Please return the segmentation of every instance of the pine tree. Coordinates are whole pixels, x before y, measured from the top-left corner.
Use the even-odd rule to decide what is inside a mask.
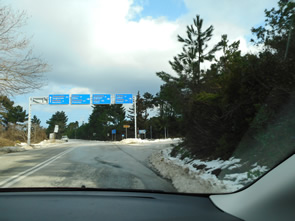
[[[88,136],[92,139],[105,140],[109,139],[108,135],[112,129],[116,129],[118,134],[121,134],[123,130],[123,126],[125,118],[125,111],[123,107],[123,105],[119,105],[117,104],[115,105],[99,105],[93,106],[93,110],[92,113],[89,118],[89,128],[88,132],[90,135]]]
[[[9,99],[8,97],[4,96],[0,96],[0,121],[3,126],[7,129],[8,129],[9,125],[9,123],[15,124],[18,123],[22,123],[26,121],[27,119],[27,115],[25,110],[23,110],[23,107],[19,106],[20,105],[14,106],[14,102]]]
[[[68,118],[65,113],[64,111],[58,111],[54,114],[53,114],[51,118],[45,123],[49,124],[49,125],[46,131],[47,135],[54,132],[54,128],[56,124],[57,126],[58,124],[59,128],[56,138],[61,138],[61,136],[65,133],[66,129],[67,122]]]
[[[136,96],[136,106],[137,124],[137,128],[140,129],[146,129],[147,125],[147,121],[149,117],[149,115],[148,110],[152,108],[153,108],[154,99],[152,95],[153,94],[147,93],[149,92],[144,93],[143,97],[141,96],[139,90]],[[128,111],[128,117],[132,123],[133,121],[134,123],[134,104]]]
[[[31,122],[33,125],[37,125],[40,126],[41,122],[41,120],[37,118],[37,117],[35,114],[31,120]]]

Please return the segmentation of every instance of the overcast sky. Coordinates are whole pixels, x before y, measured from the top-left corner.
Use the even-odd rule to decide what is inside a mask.
[[[264,23],[264,9],[276,6],[278,0],[147,0],[19,0],[1,0],[2,4],[9,5],[16,10],[25,10],[29,16],[24,32],[25,36],[32,36],[31,43],[35,55],[40,56],[50,65],[51,69],[46,75],[47,86],[38,91],[28,94],[12,98],[16,103],[27,109],[29,96],[38,97],[61,93],[69,94],[74,93],[126,93],[149,92],[155,94],[162,83],[155,73],[161,71],[172,73],[168,63],[181,49],[181,45],[177,41],[177,35],[185,36],[185,27],[192,23],[192,19],[198,14],[204,19],[204,29],[212,24],[215,28],[212,44],[217,42],[222,34],[228,34],[230,41],[241,40],[241,48],[243,52],[255,50],[249,42],[251,35],[250,28]],[[92,109],[90,106],[63,106],[33,105],[33,112],[42,122],[42,126],[47,126],[45,122],[57,111],[64,110],[69,118],[69,122],[76,121],[87,121]]]

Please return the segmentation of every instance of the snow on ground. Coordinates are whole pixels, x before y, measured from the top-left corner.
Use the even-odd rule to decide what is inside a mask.
[[[132,145],[132,144],[136,145],[141,144],[145,144],[162,143],[171,143],[180,141],[180,138],[176,138],[160,139],[151,140],[149,139],[143,139],[137,138],[139,139],[131,138],[127,138],[129,139],[124,139],[120,141],[115,142],[115,143],[122,144],[127,144]]]
[[[262,174],[268,170],[265,166],[260,166],[256,164],[252,165],[250,170],[245,172],[239,173],[229,172],[242,166],[241,159],[232,158],[224,161],[219,159],[208,161],[189,159],[191,158],[180,159],[180,156],[172,157],[170,154],[173,147],[169,147],[151,155],[150,160],[151,164],[156,168],[163,177],[171,180],[173,185],[179,192],[196,193],[214,193],[233,192],[243,187],[247,184],[253,181]],[[227,169],[227,173],[221,180],[216,176],[220,171],[226,169]]]
[[[19,152],[24,151],[31,149],[33,148],[29,146],[8,146],[6,147],[2,147],[0,148],[0,152],[5,153]]]
[[[54,146],[60,144],[65,143],[65,141],[59,140],[43,140],[45,141],[41,141],[41,142],[36,144],[32,144],[32,145],[34,149],[47,147],[52,146]]]
[[[17,144],[14,146],[1,147],[0,150],[0,152],[5,153],[20,152],[29,150],[42,148],[54,146],[59,144],[64,143],[64,141],[58,140],[53,141],[49,140],[43,140],[45,141],[41,141],[40,143],[28,145],[27,143],[21,143]]]

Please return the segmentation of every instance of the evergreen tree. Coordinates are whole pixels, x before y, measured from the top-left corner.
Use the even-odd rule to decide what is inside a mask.
[[[171,115],[166,117],[169,123],[173,119],[176,124],[177,119],[181,119],[181,123],[182,133],[185,137],[185,145],[192,149],[195,149],[197,139],[203,146],[215,146],[211,141],[212,134],[207,130],[213,119],[217,113],[216,113],[213,108],[208,108],[208,103],[213,104],[217,95],[204,91],[209,89],[207,83],[204,79],[206,73],[201,66],[204,61],[213,61],[215,53],[222,48],[222,44],[218,43],[209,50],[208,45],[213,33],[213,27],[212,25],[203,31],[203,21],[198,14],[191,25],[187,26],[187,37],[185,38],[178,36],[178,41],[184,45],[181,53],[174,57],[174,60],[169,62],[172,68],[178,76],[176,77],[164,72],[155,73],[165,82],[161,87],[159,99],[160,109],[160,116],[165,116],[164,113],[168,113]],[[210,140],[210,144],[206,142]]]
[[[51,118],[45,123],[49,124],[49,125],[46,131],[47,135],[54,132],[54,128],[56,124],[57,126],[58,124],[59,128],[56,138],[61,138],[61,136],[65,133],[66,129],[67,122],[68,118],[65,113],[64,111],[58,111],[54,114],[53,114]]]
[[[148,129],[148,122],[149,114],[148,112],[155,107],[155,103],[154,96],[151,94],[147,92],[144,93],[143,96],[141,96],[139,90],[136,97],[136,105],[137,125],[137,129]],[[128,111],[128,117],[130,120],[132,125],[134,121],[134,104]],[[133,126],[129,129],[133,131],[134,130],[134,126]]]
[[[200,83],[201,77],[204,72],[201,68],[201,64],[206,61],[213,61],[215,52],[219,50],[220,46],[219,44],[215,45],[212,49],[208,50],[208,43],[211,39],[214,30],[212,25],[208,27],[204,32],[203,29],[203,21],[198,14],[194,20],[193,18],[193,25],[187,26],[187,38],[184,38],[178,35],[178,41],[183,43],[183,48],[181,53],[174,57],[174,60],[169,62],[173,70],[178,74],[178,78],[173,77],[165,72],[158,72],[157,75],[166,83],[171,81],[176,83],[181,84],[182,89],[187,89],[193,92],[197,90]]]
[[[22,107],[18,105],[14,107],[13,106],[12,111],[11,109],[7,115],[7,121],[13,123],[21,122],[22,123],[26,121],[27,119],[27,115],[25,110],[23,110],[23,107]]]
[[[256,35],[256,38],[252,39],[252,42],[255,42],[256,45],[263,45],[265,50],[269,50],[276,53],[281,60],[286,60],[287,58],[294,59],[295,55],[295,31],[294,27],[295,19],[295,3],[291,1],[285,2],[287,1],[278,1],[278,8],[273,8],[269,10],[265,9],[265,24],[256,28],[252,28],[252,32]]]
[[[67,132],[67,136],[70,138],[77,138],[77,129],[79,128],[79,124],[77,120],[76,122],[72,122],[68,124],[66,134]]]
[[[46,139],[46,134],[45,129],[40,126],[41,122],[41,120],[37,118],[37,117],[35,114],[31,120],[32,126],[31,130],[32,128],[32,141],[36,143],[37,142],[39,142],[43,140],[44,139]]]
[[[37,125],[40,126],[41,122],[41,120],[37,118],[37,117],[35,114],[31,120],[31,122],[33,125]]]
[[[110,136],[107,135],[110,134],[112,129],[116,129],[118,134],[118,139],[121,134],[122,134],[124,121],[125,117],[125,111],[123,107],[123,105],[119,105],[118,104],[114,105],[99,105],[93,106],[93,110],[92,113],[89,118],[89,138],[92,139],[105,140],[110,139]]]
[[[14,106],[14,102],[9,99],[8,97],[4,96],[0,96],[0,121],[3,126],[7,129],[8,129],[9,125],[9,123],[15,124],[18,123],[22,123],[26,121],[27,119],[27,115],[25,110],[23,110],[23,107],[19,106],[20,105]]]
[[[7,116],[10,110],[12,110],[14,103],[14,102],[10,100],[7,96],[0,96],[0,122],[6,129],[7,127],[7,117],[9,116]]]

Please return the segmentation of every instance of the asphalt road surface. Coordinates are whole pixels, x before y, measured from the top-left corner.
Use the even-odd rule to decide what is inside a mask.
[[[49,147],[22,152],[7,154],[0,156],[0,188],[19,187],[80,187],[83,185],[87,187],[103,188],[134,189],[162,190],[169,192],[174,192],[176,191],[170,182],[160,177],[149,165],[148,158],[154,151],[158,151],[163,148],[167,147],[168,143],[141,144],[129,145],[110,142],[86,141],[70,140],[69,142],[52,147]]]

